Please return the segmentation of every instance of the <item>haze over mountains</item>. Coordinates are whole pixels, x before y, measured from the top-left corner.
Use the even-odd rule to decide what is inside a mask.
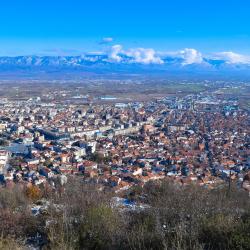
[[[209,55],[202,55],[202,53],[194,49],[185,49],[175,52],[157,52],[152,49],[139,48],[135,49],[124,50],[121,45],[114,45],[105,52],[87,53],[77,56],[25,56],[7,57],[9,56],[0,57],[0,74],[20,72],[26,73],[30,72],[35,73],[44,72],[49,73],[57,71],[71,73],[87,72],[100,74],[111,73],[115,73],[138,74],[148,72],[148,73],[163,74],[179,73],[195,75],[195,74],[202,75],[239,76],[246,77],[250,77],[250,57],[232,52],[222,52]]]

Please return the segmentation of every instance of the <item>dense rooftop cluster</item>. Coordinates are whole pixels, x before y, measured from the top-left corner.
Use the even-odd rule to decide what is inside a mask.
[[[212,188],[226,182],[237,181],[241,187],[245,173],[250,169],[249,126],[249,113],[239,108],[237,100],[220,100],[212,94],[197,94],[180,97],[173,97],[159,98],[152,101],[143,102],[94,104],[46,103],[37,98],[26,101],[14,101],[2,100],[0,114],[1,149],[0,154],[0,178],[1,184],[8,187],[17,183],[25,185],[50,186],[62,185],[67,182],[67,176],[72,175],[85,182],[96,183],[102,189],[111,188],[118,192],[128,189],[136,184],[142,186],[150,180],[169,179],[181,185],[193,183],[202,186]]]

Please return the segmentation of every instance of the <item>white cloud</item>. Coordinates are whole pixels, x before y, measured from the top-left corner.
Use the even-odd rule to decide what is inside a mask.
[[[103,44],[105,44],[113,42],[114,39],[111,37],[104,37],[100,43]]]
[[[186,48],[183,50],[179,51],[179,53],[178,53],[183,60],[184,60],[182,64],[185,65],[187,65],[197,63],[201,63],[203,62],[203,58],[201,53],[198,51],[194,49]]]
[[[123,56],[125,57],[129,57],[128,61],[126,62],[132,63],[151,64],[162,64],[163,60],[158,56],[156,54],[155,50],[151,49],[139,48],[131,49],[124,51],[121,45],[114,45],[109,49],[107,54],[108,56],[108,61],[110,62],[114,62],[118,63],[123,61]]]
[[[227,63],[232,64],[242,63],[243,64],[249,64],[250,62],[250,56],[246,56],[246,55],[239,54],[232,52],[228,51],[230,52],[224,52],[216,53],[214,59],[221,59],[226,61]]]
[[[171,51],[163,52],[163,51],[158,53],[159,56],[162,57],[166,57],[166,56],[171,58],[176,59],[174,58],[182,59],[182,65],[187,65],[197,63],[197,64],[204,63],[203,57],[201,53],[195,49],[191,48],[185,48],[185,49],[177,51]]]
[[[117,44],[117,45],[110,46],[106,52],[108,59],[105,59],[106,61],[116,63],[126,62],[129,63],[152,64],[164,64],[164,59],[166,56],[170,57],[174,59],[181,59],[181,64],[185,66],[185,65],[196,64],[208,64],[204,58],[201,52],[195,49],[191,48],[186,48],[182,50],[173,52],[169,51],[170,52],[157,52],[151,48],[131,48],[127,50],[123,49],[122,45]],[[231,64],[235,64],[239,63],[250,64],[250,56],[239,54],[232,52],[221,52],[211,55],[206,55],[206,59],[218,59],[225,60],[226,63]]]
[[[121,45],[115,45],[113,46],[112,46],[108,52],[108,61],[111,62],[116,62],[118,63],[122,61],[122,56],[121,56],[123,52],[122,47]]]
[[[162,64],[163,62],[163,60],[158,56],[156,54],[155,50],[151,49],[139,48],[135,49],[130,49],[124,53],[127,55],[125,56],[132,57],[132,60],[129,62],[134,63],[151,64]]]

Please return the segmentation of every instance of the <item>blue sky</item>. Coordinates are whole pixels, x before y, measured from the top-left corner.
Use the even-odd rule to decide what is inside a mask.
[[[205,53],[224,51],[233,51],[245,54],[250,54],[250,22],[249,18],[250,8],[250,1],[245,0],[143,0],[53,0],[3,0],[0,4],[0,55],[47,54],[76,54],[81,52],[102,50],[105,45],[99,43],[105,36],[114,38],[113,44],[122,44],[125,48],[138,47],[153,48],[159,51],[172,51],[187,48],[194,48]]]

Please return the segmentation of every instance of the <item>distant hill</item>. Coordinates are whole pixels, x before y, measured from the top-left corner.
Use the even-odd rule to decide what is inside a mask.
[[[224,59],[216,59],[203,57],[190,59],[174,55],[172,56],[163,56],[149,60],[134,57],[133,55],[119,55],[119,60],[113,60],[109,55],[103,54],[86,54],[79,56],[28,56],[6,57],[0,57],[0,78],[6,78],[10,76],[22,77],[29,76],[39,76],[41,77],[51,75],[72,76],[81,74],[80,75],[88,76],[94,74],[111,74],[111,73],[123,75],[124,74],[149,74],[174,76],[211,77],[219,76],[222,77],[234,77],[246,79],[250,79],[250,63],[244,63],[230,62]]]

